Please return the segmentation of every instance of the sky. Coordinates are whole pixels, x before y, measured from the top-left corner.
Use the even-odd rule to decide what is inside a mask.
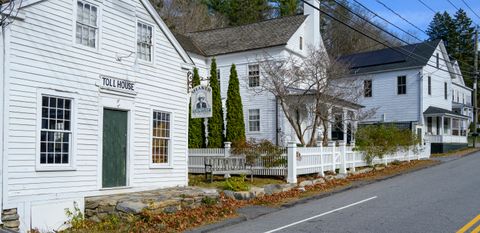
[[[426,39],[427,35],[397,16],[379,3],[377,1],[381,2],[421,29],[426,30],[433,17],[434,13],[420,2],[420,0],[357,0],[359,2],[387,20],[421,39]],[[461,8],[465,10],[474,23],[480,25],[480,18],[473,13],[466,5],[467,3],[480,17],[480,0],[421,0],[422,1],[435,11],[439,11],[441,12],[446,11],[452,16],[456,13],[456,8]],[[409,36],[390,25],[388,25],[390,30],[396,32],[404,38],[409,37]],[[417,41],[414,38],[410,37],[413,41]],[[380,18],[377,22],[383,22]],[[351,5],[356,3],[352,0]]]

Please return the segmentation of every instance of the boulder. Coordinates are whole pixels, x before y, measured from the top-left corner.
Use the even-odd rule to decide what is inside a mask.
[[[7,221],[3,222],[3,226],[10,229],[14,228],[18,228],[20,224],[20,221],[18,220],[14,220],[16,221]]]
[[[235,199],[234,192],[230,190],[224,190],[223,192],[226,197],[233,199]]]
[[[338,179],[346,179],[347,178],[347,174],[338,174],[333,178]]]
[[[283,191],[283,189],[282,185],[278,184],[270,184],[263,187],[264,188],[265,194],[270,195],[277,193],[279,193]]]
[[[313,182],[310,180],[307,180],[300,182],[298,186],[302,187],[309,186],[313,185]]]
[[[142,210],[148,207],[148,205],[141,202],[125,201],[121,201],[123,202],[118,203],[116,207],[116,209],[122,212],[127,213],[137,214],[141,212],[142,212]]]
[[[10,221],[14,221],[19,219],[19,215],[17,214],[12,214],[8,215],[3,215],[1,219],[3,221],[1,222]]]
[[[317,178],[319,179],[316,179],[312,181],[313,185],[320,184],[321,184],[325,183],[325,179],[321,178]]]
[[[285,184],[281,185],[282,187],[282,192],[286,192],[291,190],[296,187],[296,184]]]
[[[250,190],[250,196],[251,194],[252,198],[263,197],[265,194],[265,189],[263,188],[256,187],[252,187]]]
[[[8,215],[17,214],[17,209],[15,208],[11,209],[9,209],[3,210],[3,215]]]
[[[234,192],[234,195],[235,199],[240,200],[249,200],[253,198],[250,192],[248,191],[240,191],[238,192]]]

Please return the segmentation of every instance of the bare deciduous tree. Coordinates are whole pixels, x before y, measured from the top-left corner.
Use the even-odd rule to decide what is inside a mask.
[[[178,33],[184,34],[188,32],[211,29],[221,27],[227,25],[227,21],[225,17],[215,12],[209,11],[208,7],[199,0],[172,0],[168,1],[162,0],[150,0],[157,10],[162,18],[170,29]]]
[[[267,55],[263,58],[259,60],[262,72],[261,92],[268,92],[276,96],[286,118],[292,127],[300,143],[309,146],[314,146],[317,142],[318,128],[323,127],[323,144],[328,143],[328,125],[335,123],[337,119],[333,117],[335,113],[335,109],[347,106],[352,103],[357,103],[363,93],[362,82],[346,78],[349,71],[346,65],[334,60],[330,60],[325,50],[318,50],[310,48],[308,54],[304,59],[293,55],[285,59],[275,59]],[[362,112],[358,114],[348,114],[347,117],[343,117],[342,121],[362,119],[372,114],[372,110],[366,112]]]
[[[18,11],[22,4],[23,0],[0,0],[0,17],[1,17],[0,21],[0,25],[3,27],[7,26],[8,24],[12,23],[18,13]]]

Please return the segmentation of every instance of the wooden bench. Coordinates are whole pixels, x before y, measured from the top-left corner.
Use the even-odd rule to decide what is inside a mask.
[[[252,182],[253,180],[253,172],[252,167],[247,165],[245,157],[230,157],[222,158],[217,157],[213,158],[205,158],[205,180],[208,180],[208,174],[210,174],[210,182],[213,182],[213,175],[222,175],[220,174],[226,175],[235,174],[239,175],[244,174],[250,174]]]

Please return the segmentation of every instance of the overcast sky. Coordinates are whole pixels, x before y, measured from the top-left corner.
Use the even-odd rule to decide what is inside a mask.
[[[415,25],[424,30],[428,29],[428,25],[433,17],[434,13],[420,2],[419,0],[379,0]],[[450,0],[454,5],[450,4],[448,0],[422,0],[435,11],[439,11],[441,12],[446,11],[453,16],[456,10],[455,7],[464,9],[468,15],[476,24],[480,25],[480,18],[472,13],[472,11],[465,5],[468,4],[480,17],[480,0]],[[356,0],[391,22],[422,39],[426,39],[427,37],[424,33],[400,18],[383,6],[375,0]],[[389,28],[393,31],[397,31],[396,29],[390,26]],[[404,32],[397,32],[404,37]],[[356,2],[349,1],[353,4]],[[381,22],[383,21],[379,20],[377,21]]]

